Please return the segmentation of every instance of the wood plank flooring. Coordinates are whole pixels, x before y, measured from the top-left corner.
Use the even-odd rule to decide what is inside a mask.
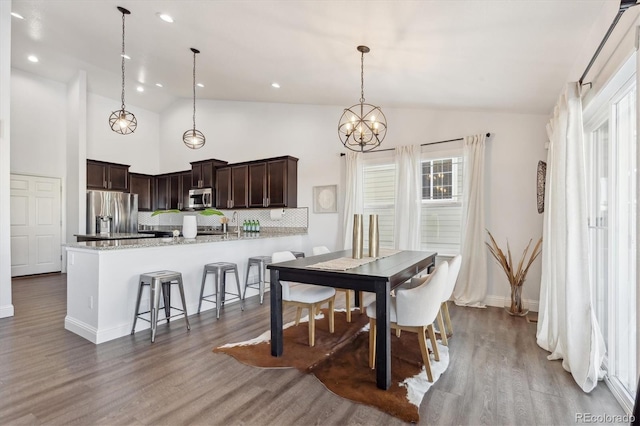
[[[155,344],[151,344],[148,330],[96,346],[63,328],[66,309],[66,275],[55,274],[13,280],[14,317],[0,320],[0,425],[311,425],[400,425],[399,420],[375,409],[343,399],[329,392],[315,378],[292,369],[259,369],[246,366],[223,354],[212,353],[213,347],[254,337],[269,328],[269,305],[259,305],[257,297],[248,300],[243,313],[237,303],[227,306],[217,321],[213,311],[191,316],[191,331],[187,332],[182,320],[159,326]],[[546,360],[547,353],[535,344],[535,325],[522,318],[513,318],[498,308],[476,309],[450,306],[455,335],[450,340],[451,365],[425,397],[420,408],[421,424],[511,425],[516,424],[575,424],[575,413],[625,414],[603,382],[591,394],[584,394],[559,362]],[[293,319],[294,309],[285,312],[285,322]]]

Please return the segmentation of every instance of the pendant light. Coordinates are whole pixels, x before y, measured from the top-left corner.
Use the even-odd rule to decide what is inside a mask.
[[[130,14],[130,11],[124,8],[118,6],[117,8],[122,14],[122,43],[121,62],[122,80],[121,103],[121,109],[116,111],[112,112],[109,118],[109,125],[114,132],[125,135],[132,133],[137,129],[137,120],[133,113],[126,111],[125,106],[125,36],[125,15]]]
[[[203,133],[196,129],[196,124],[195,120],[196,112],[196,54],[200,53],[200,51],[194,48],[190,48],[193,53],[193,128],[188,130],[184,132],[183,137],[183,141],[186,146],[192,149],[198,149],[205,145],[205,137]]]
[[[380,146],[386,134],[387,126],[386,119],[380,107],[365,103],[364,92],[364,54],[371,50],[366,46],[358,46],[357,49],[361,54],[361,96],[358,104],[345,109],[339,121],[338,130],[339,136],[342,143],[345,147],[353,151],[363,152],[372,150]]]

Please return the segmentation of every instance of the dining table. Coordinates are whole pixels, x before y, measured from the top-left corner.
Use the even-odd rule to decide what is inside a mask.
[[[271,354],[275,357],[282,357],[284,349],[283,332],[282,289],[280,281],[310,284],[355,290],[357,303],[363,313],[362,302],[357,296],[360,291],[375,293],[376,307],[376,383],[378,388],[385,390],[389,388],[391,383],[391,349],[390,316],[391,290],[423,271],[428,269],[435,264],[436,252],[400,250],[380,250],[380,256],[368,259],[354,260],[354,266],[349,265],[352,258],[351,249],[267,265],[270,271],[271,343]],[[328,269],[337,264],[339,269]]]

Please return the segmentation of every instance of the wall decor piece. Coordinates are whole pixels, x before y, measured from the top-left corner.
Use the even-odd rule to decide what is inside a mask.
[[[537,187],[537,207],[538,213],[543,213],[544,211],[545,184],[546,178],[546,163],[543,161],[539,161],[537,168],[537,179],[536,183]]]
[[[314,213],[337,213],[337,185],[326,185],[324,186],[317,186],[313,187],[313,191]]]

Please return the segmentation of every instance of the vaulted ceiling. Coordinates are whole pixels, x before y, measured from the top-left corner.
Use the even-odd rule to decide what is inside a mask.
[[[364,88],[367,102],[387,107],[434,108],[549,113],[565,80],[577,79],[618,8],[619,0],[479,0],[387,1],[209,0],[152,1],[144,0],[12,0],[12,10],[25,18],[12,18],[12,67],[62,82],[70,81],[79,69],[87,71],[88,91],[118,100],[120,96],[121,15],[116,6],[123,6],[131,11],[126,20],[126,53],[132,58],[126,61],[126,101],[131,104],[160,112],[177,99],[192,97],[192,46],[202,51],[197,58],[197,80],[205,86],[196,90],[199,99],[319,104],[350,106],[360,99],[360,54],[355,47],[363,43],[372,49],[364,58]],[[159,12],[172,15],[175,23],[167,23],[158,18]],[[37,55],[39,63],[28,62],[27,55]],[[136,92],[136,86],[144,87],[144,92]],[[270,86],[277,81],[279,89]]]

